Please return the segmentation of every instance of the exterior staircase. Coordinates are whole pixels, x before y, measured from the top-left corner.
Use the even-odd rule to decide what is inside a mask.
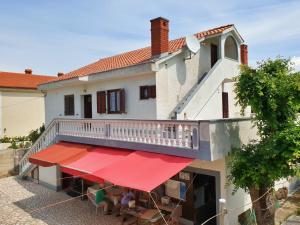
[[[182,99],[172,111],[170,114],[169,118],[172,119],[176,120],[177,119],[177,115],[184,107],[194,95],[200,87],[202,83],[202,82],[207,75],[209,73],[205,72],[198,81]]]
[[[213,96],[220,86],[224,81],[238,75],[239,71],[239,62],[225,58],[223,59],[219,59],[209,71],[209,72],[204,74],[201,78],[182,99],[176,106],[172,111],[169,116],[170,119],[181,120],[185,120],[185,112],[188,112],[188,118],[193,120],[197,119],[198,116],[202,110],[206,105],[209,99]]]
[[[219,59],[215,65],[211,68],[209,72],[205,72],[198,81],[182,99],[176,106],[172,111],[169,116],[169,118],[175,120],[177,119],[177,115],[181,113],[185,107],[194,96],[200,88],[210,75],[216,68],[220,63],[221,60]]]
[[[20,160],[19,165],[19,176],[22,178],[27,176],[36,166],[36,165],[30,163],[29,160],[29,156],[47,147],[56,141],[55,140],[55,139],[59,129],[58,124],[56,119],[54,119],[47,127],[40,137],[37,140],[32,146],[24,155],[22,159]]]

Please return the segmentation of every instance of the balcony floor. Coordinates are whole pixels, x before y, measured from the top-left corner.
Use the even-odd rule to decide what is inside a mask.
[[[14,177],[10,177],[6,178],[0,179],[0,206],[1,210],[0,217],[1,225],[47,225],[88,225],[92,224],[99,225],[103,225],[120,224],[120,217],[116,218],[115,216],[103,216],[100,209],[96,217],[95,208],[89,201],[82,201],[79,199],[75,199],[66,203],[60,204],[53,207],[30,213],[29,212],[35,209],[54,203],[69,199],[69,196],[62,192],[56,192],[31,181],[21,180]]]

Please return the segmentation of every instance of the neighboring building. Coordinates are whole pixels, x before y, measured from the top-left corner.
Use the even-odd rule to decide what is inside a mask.
[[[39,128],[45,121],[44,93],[37,89],[38,84],[51,81],[55,78],[50,76],[33,75],[31,69],[26,69],[24,73],[0,72],[0,137],[6,136],[11,137],[28,135],[30,131]]]
[[[197,54],[192,54],[186,45],[185,38],[168,41],[169,21],[160,17],[151,21],[151,46],[103,59],[63,75],[52,81],[40,85],[38,89],[46,93],[46,123],[48,127],[43,136],[21,161],[21,175],[26,175],[36,167],[27,161],[33,154],[54,143],[61,141],[112,147],[165,154],[193,159],[192,163],[180,173],[172,178],[182,182],[191,187],[186,195],[186,200],[183,204],[183,222],[187,224],[198,223],[219,212],[219,198],[227,199],[226,208],[239,208],[225,216],[225,225],[237,224],[238,216],[251,206],[242,206],[250,201],[249,195],[240,189],[233,197],[231,185],[226,186],[226,177],[228,173],[226,162],[226,156],[233,146],[239,146],[256,137],[256,129],[252,127],[250,116],[251,110],[247,109],[244,116],[240,114],[240,107],[235,105],[232,78],[239,74],[239,64],[248,64],[247,47],[234,25],[226,25],[195,34],[201,47]],[[61,188],[61,167],[55,163],[38,164],[42,161],[37,159],[40,183],[55,189]],[[218,218],[216,224],[223,220]]]

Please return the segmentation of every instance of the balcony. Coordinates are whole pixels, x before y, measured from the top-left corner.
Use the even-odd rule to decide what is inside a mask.
[[[57,134],[56,141],[68,141],[89,144],[148,151],[187,157],[197,158],[203,160],[215,160],[223,157],[229,152],[232,147],[240,146],[243,143],[255,138],[256,130],[251,128],[251,123],[249,119],[233,119],[204,121],[152,120],[103,120],[69,119],[57,119],[56,124]]]
[[[20,171],[23,173],[33,167],[28,160],[29,156],[58,141],[64,141],[129,149],[141,151],[147,151],[211,161],[223,158],[234,147],[240,146],[248,142],[256,137],[256,129],[251,122],[250,118],[241,118],[238,119],[204,120],[199,121],[181,120],[113,120],[75,119],[54,119],[43,134],[26,154],[20,162]]]

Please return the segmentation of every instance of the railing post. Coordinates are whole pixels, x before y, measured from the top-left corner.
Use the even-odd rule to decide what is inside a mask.
[[[194,126],[190,127],[192,128],[192,134],[191,138],[192,136],[191,145],[192,149],[197,149],[198,151],[199,147],[199,136],[200,138],[199,131],[199,123],[198,126]]]

